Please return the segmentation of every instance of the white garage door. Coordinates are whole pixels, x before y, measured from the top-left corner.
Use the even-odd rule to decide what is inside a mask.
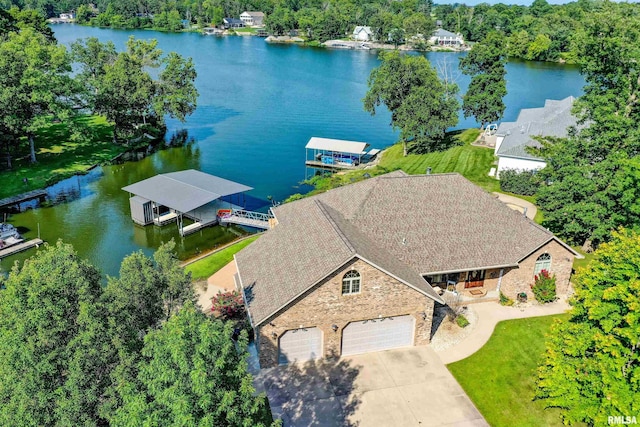
[[[385,350],[413,345],[414,327],[414,318],[409,315],[382,319],[374,319],[363,321],[353,322],[346,326],[343,331],[342,340],[342,355],[349,355],[365,353]]]
[[[301,361],[318,358],[322,357],[322,333],[319,328],[306,328],[286,331],[280,338],[279,343],[279,364],[286,364],[296,360]]]

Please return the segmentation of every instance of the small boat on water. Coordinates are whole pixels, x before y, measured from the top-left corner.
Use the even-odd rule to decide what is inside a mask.
[[[6,223],[0,223],[0,249],[4,249],[17,244],[23,242],[24,240],[20,235],[17,229],[13,225]]]

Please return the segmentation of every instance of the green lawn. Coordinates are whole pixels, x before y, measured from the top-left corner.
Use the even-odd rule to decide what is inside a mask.
[[[260,236],[256,235],[231,245],[223,249],[190,264],[185,266],[185,270],[191,273],[194,280],[198,280],[207,278],[219,270],[227,264],[232,261],[235,254],[254,241]]]
[[[248,27],[243,27],[241,28],[234,28],[233,31],[235,31],[237,33],[245,33],[256,34],[257,32],[258,31],[254,28]]]
[[[86,116],[75,119],[76,124],[87,128],[85,134],[93,135],[84,141],[72,141],[68,127],[63,123],[52,124],[40,130],[35,140],[37,164],[30,164],[29,159],[28,143],[22,144],[20,151],[13,156],[13,169],[7,171],[6,164],[0,165],[0,198],[16,195],[31,190],[41,188],[78,173],[83,173],[93,165],[107,162],[114,157],[125,151],[127,147],[114,145],[111,141],[112,129],[104,117],[90,116]],[[24,178],[28,178],[28,185],[23,182]]]
[[[386,150],[380,162],[380,166],[388,170],[401,169],[409,174],[424,174],[427,168],[431,167],[433,173],[440,173],[457,172],[484,189],[491,192],[500,190],[498,181],[488,176],[489,171],[493,165],[494,159],[493,150],[488,148],[473,146],[469,144],[476,139],[479,133],[479,129],[468,129],[464,131],[451,132],[450,137],[461,141],[464,145],[455,146],[447,150],[425,154],[410,154],[404,158],[403,153],[403,148],[401,144],[397,144]]]
[[[588,253],[584,253],[581,248],[582,247],[577,246],[573,246],[573,249],[577,251],[579,253],[584,256],[584,259],[575,259],[573,265],[573,269],[583,268],[589,265],[590,263],[594,258],[594,252]]]
[[[490,425],[494,427],[517,427],[562,426],[558,409],[546,409],[541,401],[533,400],[537,375],[537,367],[543,357],[546,336],[554,320],[569,317],[565,314],[558,315],[505,321],[498,323],[492,336],[485,346],[467,359],[448,365],[449,369]]]

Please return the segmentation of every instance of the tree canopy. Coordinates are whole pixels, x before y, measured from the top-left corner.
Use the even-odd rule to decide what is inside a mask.
[[[368,83],[369,89],[363,101],[365,110],[374,115],[381,104],[385,105],[391,113],[391,125],[400,131],[400,138],[405,148],[405,154],[411,150],[422,153],[444,148],[446,144],[444,137],[446,129],[457,124],[457,113],[459,106],[456,96],[458,89],[456,84],[441,80],[434,69],[425,57],[402,55],[395,51],[380,53],[382,64],[371,71]]]
[[[18,143],[20,137],[26,137],[30,145],[31,161],[36,163],[35,131],[45,123],[49,121],[51,116],[65,118],[71,116],[76,87],[71,75],[71,61],[65,48],[56,44],[32,27],[26,26],[20,30],[10,31],[0,40],[0,126],[10,132]]]
[[[149,119],[162,124],[165,114],[183,121],[195,110],[198,93],[195,84],[196,73],[193,61],[173,52],[163,57],[156,40],[142,41],[130,37],[127,43],[127,51],[117,53],[112,43],[103,43],[94,38],[76,42],[72,46],[74,57],[81,67],[79,77],[87,88],[85,102],[96,113],[105,115],[114,125],[114,142],[120,137],[128,137],[135,128],[145,123]],[[148,70],[163,67],[155,80]]]
[[[547,162],[547,167],[540,172],[541,178],[549,184],[541,186],[537,200],[544,214],[544,225],[572,243],[584,245],[588,249],[608,239],[612,230],[620,226],[632,227],[638,224],[640,211],[637,186],[640,146],[640,132],[637,126],[640,116],[639,98],[640,94],[639,70],[640,52],[636,41],[640,39],[640,22],[634,14],[632,5],[606,3],[601,10],[585,20],[585,28],[575,37],[580,40],[579,57],[586,83],[583,96],[576,101],[574,111],[580,122],[580,128],[571,132],[570,137],[565,139],[547,139],[539,153]]]
[[[471,80],[467,91],[463,97],[462,107],[465,117],[474,116],[483,128],[488,123],[496,122],[502,118],[506,107],[503,100],[507,92],[505,74],[506,54],[503,36],[496,32],[491,32],[483,41],[474,45],[468,55],[460,60],[459,67],[464,74],[471,76]]]
[[[118,278],[110,278],[103,288],[99,271],[76,255],[71,246],[59,242],[51,246],[46,245],[20,268],[16,264],[6,280],[1,280],[0,305],[0,424],[28,426],[71,425],[93,426],[116,425],[174,425],[178,424],[231,426],[268,424],[264,395],[254,396],[251,377],[247,372],[246,331],[237,343],[232,340],[233,326],[206,317],[194,303],[194,294],[190,278],[180,266],[172,251],[173,243],[161,246],[151,260],[139,251],[125,258]]]
[[[461,34],[466,41],[480,42],[490,33],[497,30],[502,33],[509,56],[533,60],[576,62],[579,43],[573,36],[582,29],[584,21],[594,12],[602,8],[608,1],[581,0],[561,5],[550,4],[545,0],[536,0],[531,6],[481,3],[470,7],[462,3],[433,5],[431,0],[389,2],[380,0],[367,0],[360,2],[341,0],[322,2],[315,0],[155,0],[151,1],[109,0],[0,0],[0,7],[8,8],[14,6],[34,9],[47,17],[76,10],[78,22],[117,28],[154,28],[166,31],[180,31],[192,25],[206,26],[221,25],[223,17],[237,17],[245,10],[261,11],[266,14],[265,23],[269,31],[277,35],[296,29],[313,40],[323,41],[343,37],[359,25],[370,26],[377,40],[386,41],[392,30],[396,29],[395,34],[406,33],[408,43],[422,44],[430,36],[438,20],[446,30]],[[631,11],[636,16],[640,7],[632,4]],[[95,10],[90,4],[97,6]]]
[[[612,242],[604,244],[596,251],[594,260],[574,277],[575,294],[571,301],[571,319],[555,323],[548,338],[545,359],[539,370],[537,397],[543,399],[551,407],[561,407],[564,421],[571,424],[582,422],[592,425],[606,425],[610,416],[636,416],[640,411],[640,291],[640,235],[630,231],[614,232]]]

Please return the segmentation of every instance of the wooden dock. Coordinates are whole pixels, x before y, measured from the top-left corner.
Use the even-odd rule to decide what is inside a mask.
[[[41,239],[37,238],[5,248],[0,250],[0,259],[10,256],[23,251],[40,245],[44,243]]]
[[[0,208],[3,207],[10,206],[22,203],[31,200],[36,199],[43,198],[47,196],[47,192],[41,189],[39,190],[35,190],[15,196],[10,197],[6,198],[0,200]]]

